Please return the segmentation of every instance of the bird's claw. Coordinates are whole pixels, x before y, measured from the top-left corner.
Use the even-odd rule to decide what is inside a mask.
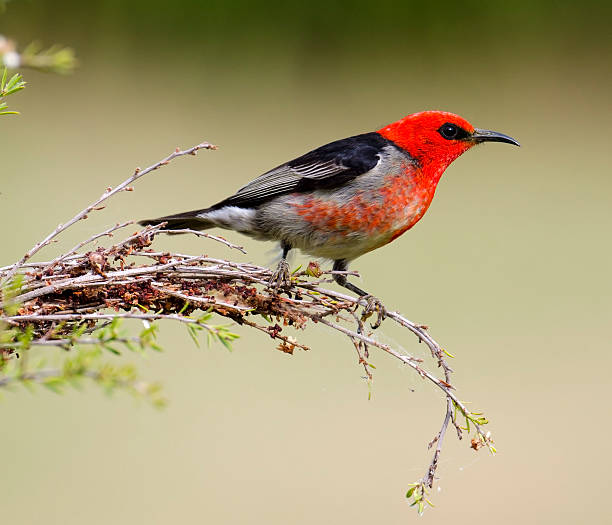
[[[291,280],[289,270],[289,266],[286,260],[282,259],[279,263],[276,269],[272,275],[268,283],[268,288],[275,292],[276,292],[288,289],[291,287]]]
[[[376,329],[380,326],[387,315],[387,311],[381,301],[377,298],[371,295],[367,295],[362,298],[366,301],[366,305],[364,308],[361,319],[364,322],[375,313],[377,314],[377,318],[375,322],[371,325],[372,329]]]

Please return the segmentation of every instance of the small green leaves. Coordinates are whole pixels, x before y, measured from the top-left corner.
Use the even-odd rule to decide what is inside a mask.
[[[207,331],[207,341],[210,346],[213,338],[215,338],[224,346],[231,351],[232,347],[231,345],[234,340],[239,338],[239,335],[230,331],[228,326],[222,325],[210,325],[205,321],[209,321],[212,317],[212,311],[208,311],[196,319],[188,318],[196,322],[186,324],[189,335],[199,349],[200,345],[198,335],[203,331]]]
[[[446,355],[451,358],[455,358],[455,356],[443,348],[441,348],[442,352]]]
[[[135,367],[130,364],[117,366],[113,363],[102,361],[103,351],[98,345],[93,347],[76,349],[70,356],[64,359],[61,366],[56,368],[48,368],[43,359],[30,366],[26,372],[14,358],[9,361],[10,365],[5,369],[0,377],[0,387],[8,388],[16,384],[20,384],[32,391],[37,384],[42,386],[57,394],[62,394],[68,386],[81,390],[83,379],[88,379],[100,385],[108,395],[118,390],[124,390],[137,397],[147,399],[156,407],[162,407],[166,402],[162,395],[160,384],[146,382],[139,379]]]
[[[24,276],[21,274],[17,274],[0,289],[0,294],[5,304],[2,311],[8,316],[16,315],[21,305],[12,301],[20,295],[24,280]]]
[[[31,390],[38,384],[56,393],[62,393],[67,385],[80,390],[84,378],[92,380],[109,393],[122,389],[149,399],[155,406],[162,406],[165,402],[160,393],[161,386],[138,380],[136,370],[133,365],[118,366],[112,362],[102,361],[107,352],[119,357],[124,349],[140,353],[150,349],[161,351],[161,347],[156,342],[159,326],[157,321],[146,319],[142,320],[144,327],[136,337],[123,327],[123,318],[115,317],[109,320],[105,318],[97,321],[90,319],[64,321],[45,327],[43,331],[33,324],[12,326],[0,320],[0,388],[9,389],[20,383]],[[230,351],[238,335],[230,330],[229,326],[208,324],[214,313],[210,310],[196,317],[178,315],[184,322],[195,344],[199,346],[199,334],[206,331],[210,343],[215,339]],[[12,298],[21,292],[21,276],[16,276],[3,290],[5,298]],[[35,363],[29,354],[35,350],[47,356],[51,356],[59,366],[49,368],[46,359]],[[188,304],[181,310],[186,311]]]
[[[428,494],[427,485],[422,481],[411,484],[406,494],[406,498],[410,500],[412,498],[411,506],[416,508],[419,515],[422,515],[427,505],[428,507],[434,507],[434,504],[427,498]]]
[[[180,315],[182,315],[186,310],[189,306],[190,305],[189,301],[185,301],[184,305],[178,313]]]
[[[188,333],[196,346],[200,349],[200,344],[198,338],[198,332],[203,330],[203,327],[197,324],[188,324],[187,327]]]
[[[22,76],[18,73],[14,74],[7,82],[7,76],[8,70],[5,68],[3,72],[2,79],[0,82],[0,96],[7,96],[15,93],[25,88],[26,82],[22,80]]]
[[[239,338],[239,335],[229,331],[228,327],[224,326],[218,326],[216,335],[218,339],[228,350],[232,350],[231,344],[234,340]]]
[[[53,377],[48,377],[44,378],[41,382],[42,385],[50,390],[55,393],[59,394],[63,393],[63,387],[65,384],[64,378],[60,377],[55,377],[51,376]]]
[[[463,417],[466,425],[463,427],[456,423],[456,427],[459,431],[464,430],[470,433],[472,425],[475,425],[476,429],[476,434],[471,441],[471,448],[478,451],[482,446],[486,446],[491,453],[495,454],[497,451],[493,444],[490,431],[485,433],[480,427],[489,423],[489,420],[484,417],[482,412],[470,412],[465,410],[454,401],[453,402],[454,410],[453,421],[457,423],[457,417],[459,413]]]
[[[157,323],[147,321],[145,324],[145,328],[140,332],[139,337],[140,343],[140,347],[143,352],[146,348],[150,348],[158,352],[162,352],[162,348],[156,343],[157,335],[159,327],[158,327]]]
[[[19,114],[17,111],[11,111],[7,109],[8,107],[6,103],[2,99],[5,97],[12,95],[25,88],[26,82],[23,80],[21,75],[17,73],[13,75],[7,81],[8,69],[4,68],[2,73],[2,77],[0,81],[0,115]]]
[[[28,67],[42,71],[63,74],[71,73],[77,65],[77,61],[71,48],[54,45],[47,49],[43,49],[41,45],[35,42],[31,43],[21,52],[15,51],[15,42],[7,41],[9,43],[0,50],[0,62],[5,66],[2,72],[0,83],[0,115],[18,115],[19,111],[9,110],[7,104],[3,99],[25,88],[26,83],[18,72],[8,78],[8,68],[14,69],[18,67]]]
[[[0,115],[17,115],[20,113],[16,111],[8,111],[6,108],[8,107],[6,103],[2,102],[0,102]]]
[[[34,329],[34,325],[28,325],[25,330],[21,331],[17,331],[15,339],[19,343],[19,347],[21,351],[27,351],[30,347],[33,339]]]

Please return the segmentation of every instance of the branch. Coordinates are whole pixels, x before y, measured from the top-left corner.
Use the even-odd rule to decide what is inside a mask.
[[[0,379],[0,388],[6,388],[17,382],[28,385],[34,383],[41,384],[57,393],[61,393],[67,381],[74,382],[80,378],[87,378],[106,387],[110,391],[117,389],[122,389],[140,397],[148,397],[156,407],[161,407],[165,406],[165,399],[159,395],[159,385],[139,380],[133,373],[131,366],[112,370],[107,368],[99,370],[82,368],[75,368],[67,371],[65,367],[61,369],[44,369],[12,376],[5,376]]]
[[[0,269],[0,281],[3,285],[0,306],[0,386],[21,382],[44,382],[49,377],[59,377],[60,371],[41,368],[30,370],[25,359],[31,348],[62,348],[71,356],[75,347],[87,347],[119,353],[117,346],[159,349],[154,342],[158,322],[177,322],[183,324],[198,345],[201,332],[229,347],[238,336],[226,325],[215,324],[213,316],[225,318],[233,324],[256,330],[277,341],[277,349],[291,355],[297,347],[305,351],[310,349],[285,331],[289,326],[298,331],[318,322],[343,335],[353,344],[368,381],[372,382],[374,366],[370,362],[370,349],[377,349],[400,361],[441,392],[446,400],[442,426],[428,446],[436,448],[425,475],[409,489],[407,495],[421,513],[428,503],[427,492],[433,486],[448,425],[452,423],[460,440],[464,431],[474,433],[470,448],[478,449],[485,445],[491,452],[495,451],[490,435],[483,427],[489,422],[480,414],[469,411],[452,385],[452,370],[448,364],[449,354],[431,337],[426,326],[415,323],[387,308],[387,321],[407,330],[428,347],[424,355],[407,353],[379,340],[356,310],[367,305],[363,299],[327,287],[336,271],[322,271],[313,261],[306,270],[292,272],[290,287],[280,294],[267,287],[273,272],[268,268],[209,256],[165,252],[152,247],[160,234],[191,234],[243,253],[243,248],[221,237],[189,229],[163,230],[164,225],[148,226],[109,246],[83,251],[91,243],[110,238],[133,222],[117,224],[80,242],[68,251],[44,262],[26,262],[58,235],[99,207],[101,203],[122,191],[139,178],[167,164],[176,157],[195,153],[200,149],[215,149],[211,144],[203,143],[186,150],[178,150],[144,170],[139,170],[114,189],[109,189],[98,199],[38,243],[17,262]],[[138,336],[119,333],[119,322],[139,321],[145,326]],[[22,359],[20,367],[9,374],[9,369],[18,359]],[[428,358],[440,374],[433,372],[425,365]],[[81,374],[96,379],[96,371]],[[93,369],[81,364],[81,371]]]
[[[143,170],[136,168],[133,175],[114,188],[108,187],[104,193],[95,201],[65,223],[61,224],[46,237],[35,245],[18,261],[14,264],[8,272],[0,281],[0,287],[5,284],[15,275],[22,265],[40,250],[51,242],[54,238],[74,224],[79,221],[86,218],[89,213],[96,209],[105,201],[120,192],[128,189],[130,185],[143,176],[168,164],[173,160],[178,157],[186,155],[195,155],[199,149],[216,149],[217,147],[211,144],[205,142],[185,150],[181,150],[178,148],[172,153],[163,159]]]

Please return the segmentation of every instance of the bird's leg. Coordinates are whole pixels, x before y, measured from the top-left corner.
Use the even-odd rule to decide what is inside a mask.
[[[281,247],[283,251],[282,257],[277,266],[268,283],[268,287],[275,292],[285,289],[289,289],[291,286],[291,281],[289,271],[289,266],[287,260],[288,252],[293,248],[287,243],[283,241],[281,243]]]
[[[340,285],[362,297],[367,302],[362,315],[362,320],[364,321],[370,317],[373,313],[377,313],[377,320],[372,326],[373,330],[379,327],[386,316],[386,310],[380,300],[372,295],[349,282],[346,275],[342,274],[333,274],[333,279]],[[348,271],[348,261],[341,259],[334,261],[333,270],[336,271]]]

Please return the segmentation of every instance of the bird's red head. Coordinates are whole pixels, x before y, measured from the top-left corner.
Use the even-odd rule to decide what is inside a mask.
[[[378,131],[381,135],[390,140],[406,151],[416,160],[420,163],[424,172],[437,181],[449,164],[466,151],[478,143],[485,141],[498,141],[519,145],[517,141],[506,135],[492,131],[476,129],[467,121],[456,114],[440,111],[426,111],[409,115],[400,120],[386,126]]]

